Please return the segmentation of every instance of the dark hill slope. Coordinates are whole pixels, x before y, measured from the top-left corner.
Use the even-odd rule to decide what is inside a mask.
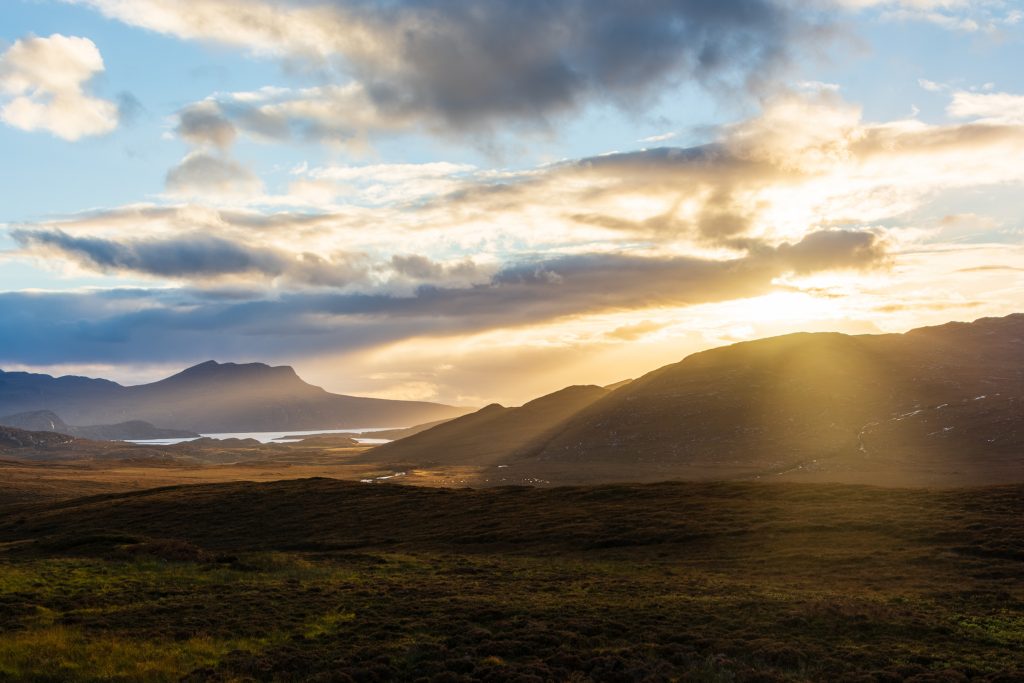
[[[607,390],[597,386],[572,386],[534,400],[520,407],[508,408],[495,404],[422,432],[370,450],[359,460],[367,462],[462,465],[491,465],[541,438],[566,419],[607,394]]]
[[[597,464],[641,472],[646,467],[668,467],[675,476],[750,476],[794,469],[831,470],[833,479],[864,480],[856,473],[875,472],[877,483],[885,483],[886,473],[930,464],[943,467],[951,477],[979,468],[1020,468],[1024,461],[1024,314],[914,330],[902,335],[797,334],[739,344],[700,353],[646,375],[575,414],[522,457],[521,463]]]
[[[209,361],[155,383],[125,387],[105,380],[0,372],[0,414],[45,410],[53,411],[72,424],[110,424],[140,420],[168,428],[202,433],[353,428],[362,427],[401,427],[465,414],[465,409],[433,403],[365,398],[333,394],[305,382],[289,366],[273,367],[260,363],[238,364]]]

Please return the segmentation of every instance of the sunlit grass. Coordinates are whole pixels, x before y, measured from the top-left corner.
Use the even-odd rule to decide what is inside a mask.
[[[140,640],[86,632],[82,629],[59,625],[52,625],[0,636],[0,676],[20,680],[85,681],[103,680],[114,681],[177,681],[183,673],[199,667],[213,664],[228,651],[261,648],[265,643],[241,640],[223,640],[203,637],[191,638],[182,641]]]

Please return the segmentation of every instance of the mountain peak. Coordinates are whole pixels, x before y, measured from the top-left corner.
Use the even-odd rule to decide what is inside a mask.
[[[260,362],[246,363],[220,362],[211,359],[185,369],[178,374],[207,372],[225,369],[234,369],[238,368],[251,369],[271,369],[270,365]]]
[[[292,366],[271,366],[262,362],[244,363],[220,362],[213,360],[209,360],[188,368],[172,376],[168,380],[179,378],[184,379],[213,379],[222,380],[236,378],[274,377],[278,379],[293,379],[301,381]]]

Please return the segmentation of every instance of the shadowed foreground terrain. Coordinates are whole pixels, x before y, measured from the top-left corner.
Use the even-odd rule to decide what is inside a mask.
[[[1024,528],[1024,486],[936,491],[807,484],[685,483],[549,488],[437,489],[310,479],[259,484],[239,483],[175,487],[10,508],[0,524],[0,677],[32,680],[313,680],[734,681],[1015,681],[1024,676]]]

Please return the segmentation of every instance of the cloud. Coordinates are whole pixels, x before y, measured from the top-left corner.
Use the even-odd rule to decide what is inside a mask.
[[[1005,27],[1020,23],[1022,15],[1020,10],[1015,9],[1012,0],[838,0],[839,5],[853,10],[879,9],[881,19],[892,21],[915,21],[929,23],[948,30],[970,33],[979,32],[995,33]]]
[[[27,229],[51,229],[121,240],[142,234],[163,237],[199,230],[241,243],[323,254],[359,250],[386,264],[395,254],[417,254],[446,266],[469,259],[478,264],[502,264],[531,254],[628,251],[646,255],[685,254],[721,260],[799,242],[810,233],[842,229],[875,234],[891,232],[878,226],[902,223],[940,192],[1024,182],[1024,126],[976,120],[950,125],[929,125],[913,119],[881,123],[863,122],[859,111],[831,93],[812,93],[769,101],[760,116],[721,128],[718,141],[689,148],[666,147],[591,157],[518,171],[487,171],[455,163],[296,166],[288,195],[245,195],[249,210],[231,210],[202,205],[127,207],[19,227]],[[170,184],[176,191],[254,192],[254,179],[215,148],[194,150]]]
[[[206,195],[229,196],[250,196],[262,191],[263,184],[256,175],[231,158],[213,155],[201,150],[197,150],[190,153],[177,165],[167,173],[166,187],[172,194],[186,196]]]
[[[226,93],[217,98],[223,114],[235,125],[258,140],[277,142],[293,140],[355,146],[365,145],[371,136],[399,133],[420,123],[414,114],[395,111],[385,111],[376,106],[363,84],[352,82],[342,85],[331,85],[300,89],[278,88],[266,88],[251,92]]]
[[[208,99],[188,106],[178,112],[175,133],[193,148],[179,163],[168,171],[164,185],[170,195],[188,197],[226,197],[243,198],[257,196],[262,193],[263,183],[257,176],[232,157],[231,150],[238,132],[234,124],[225,118],[216,102]]]
[[[283,278],[281,284],[290,287],[346,287],[355,282],[372,285],[367,278],[369,268],[409,281],[423,283],[415,292],[428,294],[433,286],[452,292],[464,290],[479,292],[481,287],[501,288],[505,292],[531,284],[566,284],[557,291],[563,298],[571,289],[570,284],[586,280],[584,290],[600,286],[590,281],[591,267],[632,264],[655,271],[668,263],[684,263],[695,268],[728,263],[746,263],[742,260],[709,260],[703,266],[701,259],[652,258],[620,254],[588,254],[561,256],[553,259],[521,258],[519,265],[481,266],[468,258],[444,262],[419,254],[396,254],[374,266],[365,259],[357,263],[349,256],[326,260],[308,251],[298,252],[278,247],[247,244],[242,235],[234,240],[198,232],[165,237],[111,239],[73,235],[60,228],[14,229],[11,236],[25,249],[51,257],[62,256],[85,268],[105,273],[120,272],[175,279],[191,279],[203,282],[229,276],[253,275],[261,279]],[[756,240],[744,245],[750,262],[779,271],[800,273],[831,269],[870,267],[881,262],[885,254],[884,245],[874,233],[853,231],[815,231],[793,244],[786,242],[774,247]],[[394,280],[377,281],[386,290]],[[570,309],[576,298],[569,295]]]
[[[37,252],[64,256],[84,267],[106,273],[131,273],[164,278],[206,281],[241,275],[253,275],[272,280],[276,278],[308,286],[344,287],[366,277],[368,269],[359,255],[336,255],[331,261],[310,253],[292,253],[265,247],[251,247],[221,238],[197,233],[169,239],[138,239],[121,242],[93,237],[76,237],[59,230],[16,230],[11,235],[22,245]]]
[[[173,240],[140,240],[123,243],[92,237],[75,237],[59,230],[46,231],[15,231],[12,236],[23,245],[64,254],[80,262],[105,272],[123,271],[173,277],[218,275],[259,271],[279,273],[281,269],[281,258],[271,251],[248,249],[227,240],[207,236],[195,235]]]
[[[551,172],[555,178],[591,181],[582,195],[589,199],[588,211],[572,216],[588,223],[639,234],[696,235],[712,243],[725,244],[737,237],[760,236],[771,241],[800,234],[812,226],[868,224],[906,215],[940,190],[1024,181],[1024,168],[1016,155],[1024,151],[1024,126],[1010,123],[1003,108],[1004,124],[985,119],[945,126],[928,125],[912,119],[885,123],[863,123],[857,109],[826,98],[783,101],[780,112],[771,103],[761,117],[727,128],[721,142],[688,149],[667,148],[609,155],[565,165]],[[559,196],[556,204],[568,207],[582,204]],[[536,178],[526,182],[532,192],[538,192]],[[475,201],[486,201],[486,193],[476,193]]]
[[[671,305],[690,305],[753,296],[774,290],[773,279],[787,272],[824,267],[863,267],[870,236],[851,239],[813,237],[782,249],[722,261],[685,257],[643,257],[625,254],[584,254],[525,261],[504,267],[483,283],[460,287],[422,285],[406,296],[384,292],[293,292],[248,301],[199,297],[182,290],[119,290],[72,295],[0,294],[0,335],[23,329],[18,341],[0,349],[0,362],[47,363],[61,355],[64,363],[112,360],[168,360],[197,352],[210,353],[245,341],[248,353],[265,356],[287,347],[293,355],[354,349],[421,336],[440,336],[544,323],[569,316]],[[15,234],[23,243],[65,252],[98,268],[173,275],[208,275],[254,271],[310,279],[305,262],[264,250],[247,249],[194,235],[175,241],[116,244],[102,240],[74,238],[60,233]],[[421,276],[435,274],[428,263],[419,262]],[[41,345],[20,343],[29,338]],[[399,267],[415,262],[407,257]]]
[[[1024,124],[1024,95],[1019,95],[1002,92],[988,93],[983,93],[964,91],[958,91],[953,94],[953,98],[946,111],[953,117],[975,119],[994,124]]]
[[[637,323],[618,327],[608,332],[607,337],[617,340],[624,341],[634,341],[642,338],[649,334],[660,331],[667,326],[663,323],[645,320]]]
[[[213,146],[223,150],[230,147],[240,131],[257,140],[263,142],[303,141],[355,146],[364,145],[369,136],[384,133],[397,133],[415,124],[414,117],[402,114],[388,114],[377,109],[361,83],[351,82],[344,85],[330,85],[297,89],[277,87],[266,87],[253,91],[219,93],[187,106],[178,112],[175,130],[182,139],[195,146]]]
[[[54,34],[48,37],[27,36],[18,40],[0,56],[0,120],[13,127],[28,131],[45,130],[70,142],[84,137],[109,133],[118,126],[119,108],[116,103],[95,97],[86,92],[85,85],[96,75],[104,71],[103,59],[96,45],[87,38]]]
[[[237,134],[236,128],[223,115],[215,101],[205,100],[186,107],[178,113],[178,123],[175,130],[182,139],[194,145],[199,146],[209,145],[221,149],[227,149],[232,145]]]
[[[668,132],[666,133],[653,135],[639,139],[638,142],[650,143],[663,142],[670,140],[678,136],[678,132]]]
[[[332,239],[379,250],[398,241],[409,252],[436,255],[446,249],[445,260],[464,255],[562,249],[574,244],[618,246],[632,239],[634,247],[703,253],[712,248],[743,252],[756,242],[772,247],[824,228],[870,227],[908,215],[937,192],[1024,181],[1024,169],[1016,152],[1024,152],[1024,125],[982,118],[949,125],[930,125],[914,119],[877,123],[863,121],[859,110],[826,91],[771,99],[759,116],[720,128],[716,141],[688,148],[663,147],[577,159],[531,169],[490,171],[454,163],[300,166],[292,169],[290,193],[282,195],[254,193],[254,178],[214,147],[194,150],[173,178],[175,188],[251,192],[246,204],[263,210],[232,211],[210,207],[139,207],[54,221],[90,232],[174,231],[192,225],[240,237],[254,229],[318,250],[335,250]],[[287,206],[301,207],[302,211],[282,211]]]
[[[756,303],[772,293],[789,296],[824,329],[834,319],[892,319],[909,328],[937,301],[946,301],[945,316],[987,299],[986,312],[1019,306],[1019,286],[1008,283],[1014,271],[957,271],[1012,261],[1019,248],[981,244],[992,225],[968,217],[970,203],[957,220],[973,241],[950,243],[945,198],[957,192],[985,198],[980,213],[997,215],[979,189],[1024,184],[1024,125],[967,118],[954,124],[932,125],[913,119],[872,123],[830,91],[769,100],[759,116],[724,127],[705,145],[650,149],[576,159],[524,170],[488,171],[456,163],[296,166],[293,182],[321,183],[330,204],[280,208],[288,198],[264,197],[265,207],[237,209],[195,204],[129,206],[14,227],[23,249],[14,258],[43,257],[52,268],[64,262],[109,276],[151,277],[161,288],[39,297],[23,293],[0,300],[0,335],[23,326],[24,336],[0,348],[1,362],[185,362],[205,357],[312,358],[339,353],[385,353],[394,343],[412,347],[431,337],[439,348],[474,335],[513,339],[533,333],[535,343],[616,345],[632,336],[670,351],[671,341],[694,317],[719,320],[715,341],[779,329],[758,322],[747,333],[720,322],[773,315]],[[662,333],[635,327],[641,320],[675,325]],[[197,143],[196,153],[223,154],[213,141]],[[575,332],[582,319],[589,328],[586,342]],[[900,304],[881,314],[878,306]],[[204,261],[195,252],[219,256]]]
[[[264,92],[248,105],[237,97],[225,114],[234,124],[275,138],[288,134],[317,139],[357,138],[373,132],[415,126],[457,135],[489,133],[504,125],[546,126],[551,118],[574,111],[590,102],[602,100],[633,109],[656,97],[663,85],[689,81],[732,93],[763,90],[788,63],[794,50],[821,37],[819,26],[809,24],[805,14],[784,0],[739,0],[726,4],[710,0],[558,0],[551,2],[504,0],[469,4],[452,0],[338,0],[317,2],[250,0],[73,0],[130,24],[187,39],[215,41],[258,53],[308,61],[333,75],[331,85],[298,91]]]
[[[442,263],[425,256],[416,254],[393,255],[389,264],[392,270],[399,275],[414,281],[440,282],[450,286],[455,283],[473,284],[485,278],[489,269],[482,268],[469,258],[453,263]]]
[[[856,268],[863,268],[880,265],[886,259],[886,249],[883,241],[875,234],[862,231],[832,230],[814,232],[809,234],[796,244],[784,244],[777,248],[779,256],[795,274],[804,274],[827,270]]]

